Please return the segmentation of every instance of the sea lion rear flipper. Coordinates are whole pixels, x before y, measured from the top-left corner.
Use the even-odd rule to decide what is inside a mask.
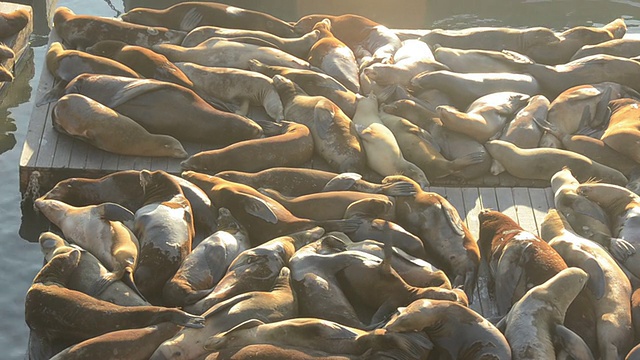
[[[554,338],[554,343],[568,353],[572,358],[576,359],[593,360],[594,358],[590,349],[581,337],[571,330],[560,324],[555,325]]]
[[[46,93],[36,102],[36,108],[56,101],[62,97],[65,93],[65,89],[68,83],[67,81],[59,81]]]
[[[581,263],[579,267],[589,274],[589,278],[587,283],[587,287],[595,297],[598,301],[600,299],[604,296],[605,282],[605,277],[604,272],[602,268],[598,262],[592,257],[590,257]]]
[[[401,360],[422,359],[433,350],[434,345],[426,335],[424,332],[410,332],[406,333],[386,333],[385,335],[391,339],[392,343],[381,342],[383,343],[379,344],[387,349],[376,354],[384,354],[389,359]]]
[[[194,7],[185,13],[181,22],[180,21],[179,29],[185,31],[190,31],[199,25],[204,16]]]
[[[278,218],[267,202],[260,198],[249,194],[244,194],[247,196],[243,198],[244,206],[244,210],[249,214],[257,217],[267,222],[274,224],[278,223]]]
[[[394,179],[393,180],[385,181],[386,177],[382,182],[383,185],[381,189],[380,193],[391,196],[414,196],[417,192],[416,187],[413,183],[403,180],[398,181]]]
[[[623,263],[627,260],[628,257],[636,253],[636,250],[634,245],[623,239],[617,238],[611,238],[608,248],[613,256],[618,260]]]
[[[322,190],[322,192],[348,190],[352,188],[357,181],[362,179],[362,175],[355,173],[341,173],[333,178],[327,182],[325,186]]]
[[[108,203],[104,203],[98,206],[98,210],[101,218],[111,221],[118,221],[122,222],[133,221],[134,215],[131,211],[118,204],[109,202]]]

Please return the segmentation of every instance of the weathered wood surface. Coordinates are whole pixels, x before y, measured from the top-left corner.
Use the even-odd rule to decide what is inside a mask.
[[[0,39],[0,41],[9,47],[14,51],[15,55],[13,58],[4,60],[0,64],[10,71],[15,77],[22,69],[28,56],[29,38],[33,31],[33,11],[30,6],[6,2],[0,2],[0,13],[9,13],[21,9],[27,10],[29,14],[29,19],[27,25],[18,33],[6,39]],[[0,82],[0,98],[3,98],[6,92],[10,86],[12,82]]]

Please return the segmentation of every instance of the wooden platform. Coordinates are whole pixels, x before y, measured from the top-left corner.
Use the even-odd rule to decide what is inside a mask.
[[[33,11],[30,6],[6,2],[0,2],[0,13],[9,13],[21,9],[27,10],[29,14],[29,19],[27,24],[18,34],[14,35],[9,38],[0,40],[14,51],[15,57],[6,60],[0,63],[2,65],[9,70],[10,70],[15,77],[23,68],[29,53],[28,51],[29,45],[29,38],[33,31]],[[12,82],[0,82],[0,99],[2,99]]]

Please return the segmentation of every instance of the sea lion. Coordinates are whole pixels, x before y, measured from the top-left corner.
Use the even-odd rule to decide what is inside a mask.
[[[453,301],[418,299],[405,308],[400,308],[399,315],[391,319],[384,327],[389,332],[400,332],[424,331],[434,343],[436,347],[447,353],[450,358],[454,359],[462,357],[468,357],[480,359],[484,357],[499,360],[511,360],[511,350],[504,336],[495,326],[474,311]]]
[[[633,99],[619,99],[609,103],[612,112],[608,126],[601,138],[604,143],[613,149],[627,156],[640,165],[640,124],[638,123],[640,101]]]
[[[471,107],[471,104],[480,98],[495,93],[501,93],[508,92],[524,94],[532,96],[540,93],[540,89],[536,79],[530,75],[526,74],[506,73],[473,73],[461,74],[445,70],[439,70],[437,71],[420,73],[411,79],[410,89],[413,93],[429,89],[437,89],[449,95],[459,109]]]
[[[450,48],[441,46],[435,49],[434,54],[436,60],[448,67],[448,70],[459,73],[503,73],[516,72],[518,69],[514,63],[527,62],[533,62],[528,57],[512,51],[500,51],[472,49],[464,49]]]
[[[206,354],[206,350],[203,346],[211,336],[215,336],[229,330],[243,322],[252,319],[258,319],[268,323],[292,318],[298,315],[297,299],[291,286],[290,268],[283,266],[276,274],[276,278],[263,290],[250,291],[230,298],[209,308],[203,315],[205,319],[205,327],[194,332],[189,329],[183,329],[172,338],[161,344],[149,360],[171,359],[182,360],[198,358]]]
[[[324,191],[349,190],[375,194],[383,194],[391,196],[408,195],[415,193],[413,184],[402,181],[391,181],[380,184],[363,180],[361,175],[353,173],[346,173],[340,174],[313,169],[301,168],[290,168],[276,167],[253,173],[246,173],[235,171],[224,171],[215,175],[229,181],[245,184],[256,189],[263,187],[270,188],[288,196],[299,196]]]
[[[489,94],[480,97],[471,103],[464,113],[451,106],[438,106],[436,109],[443,124],[450,129],[467,135],[481,143],[483,143],[495,136],[498,131],[501,131],[507,121],[519,110],[526,105],[530,97],[526,94],[508,91]]]
[[[279,66],[270,66],[252,58],[249,62],[249,69],[253,71],[259,72],[271,78],[276,75],[280,75],[292,81],[302,89],[307,94],[313,96],[323,96],[332,101],[350,118],[355,114],[357,95],[349,90],[337,80],[328,75],[311,70],[297,69]]]
[[[246,185],[235,183],[216,177],[190,171],[182,172],[183,177],[202,188],[216,205],[228,208],[231,212],[246,228],[253,246],[263,243],[276,237],[308,229],[317,226],[321,226],[328,230],[349,231],[357,226],[357,221],[341,220],[318,221],[296,217],[283,206],[269,197]]]
[[[87,15],[76,15],[73,11],[66,7],[57,7],[53,16],[53,23],[57,33],[70,48],[79,49],[83,49],[103,40],[119,40],[133,45],[137,45],[149,48],[154,45],[162,43],[177,44],[181,43],[186,33],[181,31],[170,30],[164,27],[151,27],[128,23],[113,19],[102,17]]]
[[[51,116],[54,128],[60,132],[84,141],[102,150],[117,154],[133,156],[144,156],[185,158],[189,155],[178,140],[168,135],[152,134],[136,122],[126,116],[122,115],[90,98],[80,94],[69,94],[64,96],[54,105]]]
[[[196,46],[209,38],[214,37],[230,38],[231,39],[241,37],[248,37],[261,39],[273,44],[278,48],[301,59],[307,58],[311,48],[319,38],[319,30],[313,30],[299,37],[281,37],[265,31],[241,29],[235,29],[212,26],[199,26],[188,33],[181,45],[185,47],[189,47]]]
[[[580,267],[590,275],[587,286],[591,289],[589,301],[595,312],[598,345],[601,358],[613,360],[618,359],[631,348],[633,339],[633,330],[629,298],[632,292],[631,285],[627,277],[608,252],[592,242],[573,233],[570,229],[566,229],[560,214],[551,208],[542,225],[549,237],[545,239],[560,255],[566,261],[568,266]]]
[[[211,106],[192,91],[176,84],[150,79],[134,79],[103,75],[84,74],[75,78],[66,88],[66,94],[79,93],[89,97],[136,121],[148,131],[153,133],[170,135],[180,140],[219,145],[225,146],[238,141],[257,138],[262,135],[262,128],[250,119],[239,115],[223,112]]]
[[[544,283],[529,290],[513,307],[506,317],[501,320],[497,327],[502,330],[511,347],[513,359],[552,359],[556,357],[555,343],[560,346],[559,352],[564,353],[577,359],[594,359],[590,350],[581,338],[563,325],[566,312],[570,304],[582,289],[588,279],[588,274],[578,268],[568,268],[561,271]]]
[[[253,343],[271,344],[289,346],[297,346],[327,351],[337,354],[345,354],[360,355],[371,349],[380,352],[392,352],[399,358],[409,358],[416,359],[426,357],[432,345],[422,334],[413,334],[391,333],[386,331],[374,330],[369,332],[330,321],[311,318],[298,318],[266,324],[256,319],[247,321],[228,331],[209,338],[205,344],[205,349],[210,351],[230,347],[246,346]]]
[[[398,63],[374,63],[363,69],[362,71],[365,76],[376,84],[380,86],[399,85],[405,87],[409,87],[411,83],[411,79],[421,73],[428,71],[449,70],[448,67],[433,60],[418,59],[413,61],[405,61]]]
[[[194,84],[193,88],[203,99],[207,100],[211,98],[237,104],[239,109],[235,112],[246,117],[249,111],[249,106],[262,106],[270,117],[277,122],[283,121],[284,116],[282,103],[274,87],[270,78],[256,72],[238,69],[229,68],[207,67],[192,63],[177,63],[176,65]]]
[[[205,66],[218,67],[228,67],[248,70],[249,66],[249,60],[256,59],[266,64],[291,67],[301,69],[309,69],[310,65],[307,61],[300,59],[281,50],[269,47],[237,42],[222,38],[211,38],[194,47],[188,48],[177,45],[163,44],[151,47],[154,51],[164,55],[172,62],[190,62]]]
[[[265,31],[283,37],[293,37],[294,33],[292,25],[275,17],[265,13],[236,7],[218,3],[204,2],[188,2],[176,4],[161,10],[146,8],[135,8],[121,15],[124,21],[151,26],[164,26],[185,31],[190,31],[199,26],[210,25],[224,27]]]
[[[143,205],[136,211],[134,221],[134,231],[140,241],[140,252],[138,265],[135,274],[141,284],[140,290],[146,297],[156,300],[161,296],[164,284],[172,278],[191,250],[194,233],[193,216],[190,205],[177,182],[165,172],[161,170],[150,172],[143,169],[138,176],[144,193]],[[168,303],[168,298],[163,300]]]
[[[153,306],[121,306],[102,301],[80,292],[65,288],[70,276],[77,267],[80,260],[80,250],[73,251],[53,257],[40,271],[36,276],[32,285],[27,292],[25,302],[25,320],[31,330],[51,341],[58,340],[81,341],[113,331],[131,328],[139,328],[169,321],[175,324],[189,327],[202,328],[204,324],[204,318],[186,313],[178,309]]]
[[[373,123],[377,123],[382,124],[382,120],[380,118],[378,114],[378,105],[379,105],[377,97],[374,93],[371,93],[365,97],[358,97],[356,105],[356,110],[352,118],[353,123],[360,126],[366,127]]]
[[[563,147],[566,149],[585,156],[597,162],[617,170],[621,172],[631,180],[631,175],[639,164],[627,156],[613,149],[603,142],[602,140],[583,135],[567,135],[561,139]]]
[[[393,134],[384,124],[378,123],[373,123],[365,127],[359,125],[355,125],[364,147],[368,166],[382,176],[399,175],[404,175],[416,181],[422,189],[428,188],[430,184],[423,170],[414,164],[406,160],[402,154],[401,150]]]
[[[148,78],[175,83],[176,84],[190,88],[194,85],[185,74],[164,56],[144,47],[133,45],[129,45],[125,42],[114,40],[103,40],[86,49],[88,53],[112,59],[117,61],[127,66],[146,78]]]
[[[312,30],[319,30],[319,38],[309,51],[308,60],[310,64],[321,69],[328,75],[339,81],[349,90],[358,93],[360,90],[358,66],[356,62],[355,56],[349,47],[333,35],[331,31],[331,21],[328,19],[324,19],[316,24]]]
[[[312,137],[306,125],[286,121],[278,124],[279,134],[265,138],[242,141],[220,149],[203,151],[193,155],[181,163],[182,170],[192,170],[213,175],[228,170],[253,172],[280,166],[300,166],[311,160],[314,148]]]
[[[380,117],[384,125],[388,127],[394,135],[396,139],[404,157],[409,161],[415,164],[424,172],[428,179],[436,179],[451,175],[454,175],[468,166],[480,163],[485,161],[485,152],[479,152],[470,154],[451,161],[447,160],[439,151],[439,147],[429,133],[419,127],[408,120],[382,111]]]
[[[633,245],[634,249],[628,249],[627,254],[628,258],[619,258],[623,266],[637,277],[640,277],[640,250],[640,232],[637,230],[640,217],[640,197],[629,190],[620,186],[612,184],[582,183],[577,188],[577,193],[595,202],[603,208],[611,220],[612,237],[618,240],[621,239]]]
[[[108,278],[111,274],[98,259],[89,252],[77,246],[71,246],[61,237],[51,232],[44,232],[39,237],[39,242],[46,261],[50,261],[56,255],[70,252],[76,249],[81,251],[81,257],[77,269],[71,274],[66,286],[67,288],[89,294],[96,283],[102,281],[105,277]],[[120,280],[115,280],[110,283],[101,293],[95,296],[98,299],[119,305],[126,306],[134,306],[151,305]]]
[[[22,30],[28,23],[31,18],[31,14],[25,9],[16,9],[15,11],[0,14],[0,39],[6,39],[16,34]]]
[[[360,140],[357,135],[354,124],[339,107],[329,100],[320,96],[309,96],[290,80],[276,74],[273,78],[273,83],[281,98],[284,109],[285,118],[306,125],[309,129],[313,137],[315,152],[328,162],[331,167],[336,169],[340,172],[355,172],[363,175],[366,165],[366,156]]]
[[[137,291],[133,281],[133,274],[139,260],[138,239],[130,229],[122,223],[133,220],[133,214],[128,210],[114,203],[106,203],[79,207],[75,207],[58,200],[47,199],[41,198],[35,200],[35,206],[55,225],[62,230],[65,238],[85,249],[95,256],[111,273],[104,276],[92,286],[89,295],[97,295],[104,291],[109,284],[116,280],[124,280],[128,286]]]
[[[636,360],[640,359],[640,344],[638,344],[626,355],[625,360]]]
[[[421,239],[429,256],[429,261],[433,260],[436,265],[450,275],[454,287],[462,285],[465,293],[471,300],[475,285],[477,270],[480,263],[480,252],[473,236],[467,227],[462,221],[456,209],[443,197],[437,193],[422,191],[416,183],[414,183],[416,194],[412,196],[396,196],[396,214],[398,224]],[[411,182],[407,177],[398,177],[404,179]]]
[[[624,39],[615,39],[592,45],[585,45],[576,52],[571,59],[571,61],[597,54],[604,54],[629,58],[640,56],[640,40],[636,39],[626,38]]]
[[[361,355],[339,354],[335,354],[324,351],[305,348],[300,347],[284,346],[269,344],[252,344],[236,348],[225,348],[215,352],[210,353],[204,360],[223,360],[232,358],[236,360],[248,360],[254,358],[258,353],[261,359],[266,360],[294,359],[301,360],[363,360],[371,357],[371,351],[368,351]]]
[[[581,183],[592,178],[599,179],[605,182],[623,185],[627,183],[626,177],[618,171],[596,162],[582,155],[567,150],[547,148],[527,149],[521,149],[511,143],[499,140],[491,140],[483,144],[494,159],[500,163],[511,175],[521,178],[530,179],[550,180],[553,175],[564,167],[568,167]]]
[[[99,358],[106,360],[116,360],[125,358],[132,360],[145,360],[149,358],[160,344],[174,335],[181,328],[173,323],[165,322],[160,324],[138,329],[131,329],[115,331],[107,333],[71,346],[51,358],[53,360],[78,360],[87,359],[88,357]]]
[[[228,209],[220,208],[217,222],[218,230],[198,244],[184,260],[173,277],[164,284],[163,291],[163,298],[169,304],[183,307],[196,302],[211,292],[214,287],[225,274],[231,262],[243,251],[250,247],[248,235],[245,229],[232,215]]]
[[[275,238],[265,243],[246,250],[241,253],[233,260],[224,276],[218,283],[211,293],[195,304],[187,307],[191,311],[197,313],[203,313],[216,304],[240,294],[252,291],[266,291],[270,289],[284,266],[289,266],[291,257],[302,247],[320,238],[324,233],[324,229],[317,227],[311,229]]]

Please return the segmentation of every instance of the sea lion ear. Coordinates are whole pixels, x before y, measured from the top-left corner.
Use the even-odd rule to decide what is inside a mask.
[[[134,219],[134,214],[129,210],[118,204],[109,202],[98,205],[98,210],[101,218],[106,220],[113,221],[118,221],[122,222],[131,221]]]

